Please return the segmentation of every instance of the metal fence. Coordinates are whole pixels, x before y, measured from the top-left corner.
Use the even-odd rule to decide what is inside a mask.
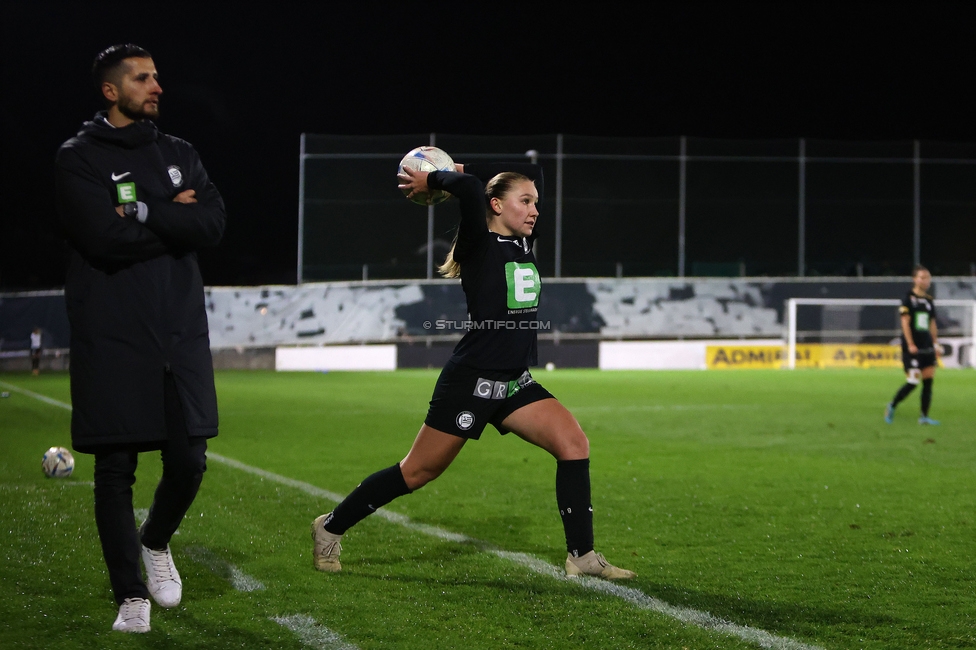
[[[429,134],[382,136],[341,136],[302,134],[300,162],[298,281],[356,279],[430,278],[449,247],[459,215],[454,201],[426,209],[407,202],[396,188],[395,170],[402,155],[418,145],[433,144],[450,152],[457,162],[535,160],[543,166],[546,180],[536,250],[540,271],[547,277],[700,276],[868,276],[909,274],[913,265],[922,262],[936,274],[976,276],[976,144],[929,142],[840,142],[813,140],[732,141],[685,137],[655,138],[601,138],[565,135],[511,136],[506,137]]]

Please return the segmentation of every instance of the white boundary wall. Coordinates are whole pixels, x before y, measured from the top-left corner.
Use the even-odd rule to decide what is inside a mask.
[[[674,370],[678,369],[699,370],[706,370],[706,347],[711,346],[736,345],[763,346],[784,346],[783,339],[753,339],[751,340],[707,340],[685,341],[602,341],[599,345],[599,369],[604,370]]]
[[[395,345],[351,345],[347,346],[301,347],[276,347],[275,369],[279,371],[389,371],[397,369],[397,350]]]

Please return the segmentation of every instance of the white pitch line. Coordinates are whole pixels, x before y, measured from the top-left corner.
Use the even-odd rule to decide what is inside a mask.
[[[298,614],[284,617],[270,617],[271,620],[295,633],[304,645],[319,650],[359,650],[356,646],[345,641],[342,636],[322,625],[310,616]]]
[[[257,579],[244,573],[236,566],[228,562],[209,549],[198,546],[189,546],[184,551],[190,558],[206,567],[215,574],[231,583],[234,589],[241,592],[249,592],[263,590],[267,587]]]
[[[757,628],[737,624],[695,609],[674,606],[648,595],[637,589],[626,587],[600,579],[587,577],[580,579],[567,577],[563,570],[531,555],[504,551],[486,542],[434,526],[413,522],[409,517],[380,508],[373,514],[388,521],[422,533],[448,541],[470,544],[497,556],[558,580],[570,580],[584,588],[620,598],[640,608],[660,613],[687,624],[737,637],[769,650],[824,650],[819,646],[811,645],[786,637],[782,637]],[[336,502],[342,501],[343,496],[304,482],[288,478],[208,451],[208,458],[274,482],[292,487],[312,496],[320,497]]]
[[[13,391],[33,398],[53,406],[66,409],[70,411],[72,409],[71,405],[37,393],[0,381],[0,387],[2,387]]]
[[[810,650],[818,647],[805,644],[792,639],[777,636],[760,629],[731,623],[709,613],[689,608],[675,606],[643,593],[639,590],[598,578],[586,576],[571,578],[565,576],[561,570],[538,558],[525,554],[494,550],[495,555],[526,567],[535,572],[558,579],[568,579],[577,580],[583,587],[620,598],[640,608],[663,614],[690,625],[738,637],[745,641],[754,643],[762,648],[785,650]]]
[[[682,405],[678,404],[670,405],[664,405],[646,404],[644,405],[614,406],[602,406],[598,405],[584,406],[575,406],[571,408],[572,412],[582,411],[583,412],[631,412],[636,411],[640,412],[649,411],[695,411],[718,410],[731,410],[752,409],[756,406],[745,404],[714,404]]]
[[[596,578],[570,579],[558,568],[530,555],[504,551],[480,540],[434,526],[415,523],[408,517],[379,508],[374,515],[412,530],[449,541],[469,544],[542,574],[561,580],[571,580],[588,589],[620,598],[638,607],[663,614],[690,625],[734,636],[768,650],[824,650],[821,646],[806,644],[791,638],[775,635],[760,629],[733,623],[699,610],[674,606],[648,595],[637,589],[626,587]],[[297,489],[310,495],[339,503],[344,496],[307,483],[279,475],[209,451],[208,458],[262,478]],[[307,616],[297,615],[274,620],[294,631],[304,640],[300,633],[289,626],[287,621],[312,634],[317,634],[320,629],[328,642],[332,642],[327,635],[339,637]],[[70,405],[0,382],[1,384],[55,406],[71,409]],[[312,646],[331,649],[352,648],[356,646]]]

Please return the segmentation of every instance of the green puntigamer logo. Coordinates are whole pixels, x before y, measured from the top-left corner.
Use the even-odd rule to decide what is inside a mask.
[[[137,201],[136,192],[136,184],[132,181],[127,183],[121,183],[117,185],[118,200],[120,204],[133,202]]]
[[[507,304],[509,309],[523,309],[538,306],[541,285],[539,273],[535,265],[530,262],[521,263],[517,262],[508,262],[505,267],[508,292]]]

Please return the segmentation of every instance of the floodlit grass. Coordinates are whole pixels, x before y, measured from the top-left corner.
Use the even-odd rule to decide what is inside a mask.
[[[590,438],[597,547],[613,562],[640,574],[628,585],[652,597],[803,643],[828,648],[976,648],[976,594],[972,559],[976,554],[975,372],[943,371],[937,375],[932,416],[944,422],[939,428],[917,426],[918,391],[901,406],[892,426],[882,422],[882,408],[903,380],[898,371],[558,372],[535,375],[574,412]],[[484,545],[441,540],[377,517],[367,519],[344,537],[343,574],[327,575],[312,570],[309,523],[334,504],[320,496],[211,460],[200,494],[171,546],[184,580],[183,605],[170,611],[153,606],[151,634],[126,636],[109,630],[116,613],[98,543],[92,507],[92,456],[77,454],[75,475],[63,481],[43,478],[39,458],[49,445],[69,445],[70,412],[14,391],[0,406],[0,648],[275,648],[342,647],[295,633],[271,619],[303,614],[357,648],[757,648],[734,636],[695,627],[566,580],[557,580],[486,552]],[[218,373],[221,434],[209,448],[221,456],[343,495],[367,475],[401,460],[421,423],[437,372],[403,371],[392,373]],[[554,460],[513,436],[500,437],[489,427],[481,441],[469,443],[444,477],[387,507],[393,512],[561,567],[566,554],[554,496]],[[69,403],[67,375],[6,375],[0,381]],[[134,506],[148,508],[160,469],[157,453],[142,455]],[[234,589],[232,575],[246,575],[265,588],[249,591]]]

